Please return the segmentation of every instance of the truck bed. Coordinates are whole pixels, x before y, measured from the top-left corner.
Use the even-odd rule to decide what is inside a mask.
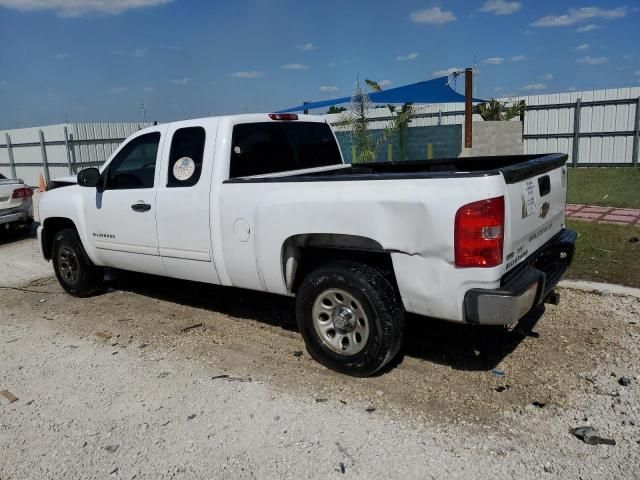
[[[527,178],[547,172],[564,165],[569,157],[565,154],[552,154],[470,157],[428,160],[393,162],[378,162],[356,165],[338,165],[334,168],[325,168],[311,172],[289,172],[250,177],[243,177],[228,180],[224,183],[280,182],[344,181],[355,180],[379,180],[413,178],[433,178],[470,177],[497,175],[503,174],[507,184],[515,183]]]

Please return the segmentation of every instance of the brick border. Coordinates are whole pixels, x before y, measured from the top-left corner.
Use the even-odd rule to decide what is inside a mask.
[[[623,225],[634,225],[640,227],[640,209],[631,209],[574,204],[566,204],[566,217],[582,221],[597,223]]]

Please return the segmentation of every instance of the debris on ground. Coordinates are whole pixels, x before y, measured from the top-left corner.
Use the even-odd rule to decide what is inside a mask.
[[[630,378],[626,376],[623,376],[619,378],[618,383],[622,386],[629,386],[631,383],[631,378]]]
[[[535,407],[540,408],[544,408],[546,405],[546,403],[544,402],[535,401],[531,404]]]
[[[211,380],[215,380],[222,379],[229,381],[246,382],[251,382],[253,378],[249,377],[244,378],[236,377],[232,377],[227,374],[220,374],[222,375],[218,375],[211,377]]]
[[[196,414],[192,414],[188,416],[187,419],[187,420],[191,420],[196,417]]]
[[[119,448],[119,444],[111,444],[113,445],[108,445],[102,448],[105,448],[103,449],[110,453],[115,453]]]
[[[0,395],[1,395],[6,398],[9,402],[10,403],[12,403],[18,400],[18,397],[17,397],[9,391],[7,390],[2,390],[0,391]]]
[[[511,387],[510,384],[505,384],[507,385],[502,385],[495,388],[494,389],[496,392],[501,393],[507,390]]]
[[[505,372],[501,370],[496,369],[492,369],[491,372],[493,374],[498,377],[503,377],[505,376]]]
[[[95,334],[96,336],[105,340],[108,340],[113,337],[113,334],[111,332],[105,331],[100,331]]]
[[[302,351],[294,351],[293,354],[294,357],[301,357],[303,353]]]
[[[198,323],[182,328],[181,331],[182,333],[189,331],[193,329],[198,328],[203,326],[203,323]]]
[[[168,372],[161,372],[158,376],[158,378],[165,378],[169,375],[171,374]]]
[[[322,403],[327,402],[327,398],[316,398],[315,401],[317,403]]]
[[[372,413],[376,411],[376,408],[374,407],[367,407],[365,410],[365,412],[370,413]]]
[[[640,238],[635,236],[634,236],[629,239],[629,243],[636,243],[640,242]]]
[[[613,439],[604,438],[597,435],[597,431],[593,427],[589,426],[584,426],[570,429],[570,433],[587,444],[592,445],[597,445],[601,444],[608,445],[616,445],[616,441]]]

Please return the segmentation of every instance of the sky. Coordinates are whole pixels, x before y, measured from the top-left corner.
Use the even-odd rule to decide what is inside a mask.
[[[445,75],[448,71],[475,66],[477,70],[477,96],[484,98],[635,86],[640,85],[640,3],[636,0],[607,1],[539,0],[445,0],[438,2],[411,0],[382,1],[336,0],[309,1],[277,0],[0,0],[0,129],[70,122],[143,120],[142,104],[148,121],[166,121],[220,114],[273,111],[300,104],[304,100],[318,100],[350,95],[356,79],[372,79],[389,88]]]

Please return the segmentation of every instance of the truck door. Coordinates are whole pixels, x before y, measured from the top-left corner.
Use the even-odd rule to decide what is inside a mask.
[[[136,271],[162,275],[166,274],[158,249],[156,217],[157,172],[156,166],[161,148],[161,130],[141,134],[131,139],[119,151],[102,172],[102,190],[90,188],[82,189],[86,211],[87,235],[104,265]]]
[[[159,251],[168,274],[173,277],[212,283],[220,283],[213,260],[210,215],[211,208],[210,199],[215,142],[218,123],[217,119],[201,120],[184,122],[168,126],[158,189],[158,207],[157,211]]]

